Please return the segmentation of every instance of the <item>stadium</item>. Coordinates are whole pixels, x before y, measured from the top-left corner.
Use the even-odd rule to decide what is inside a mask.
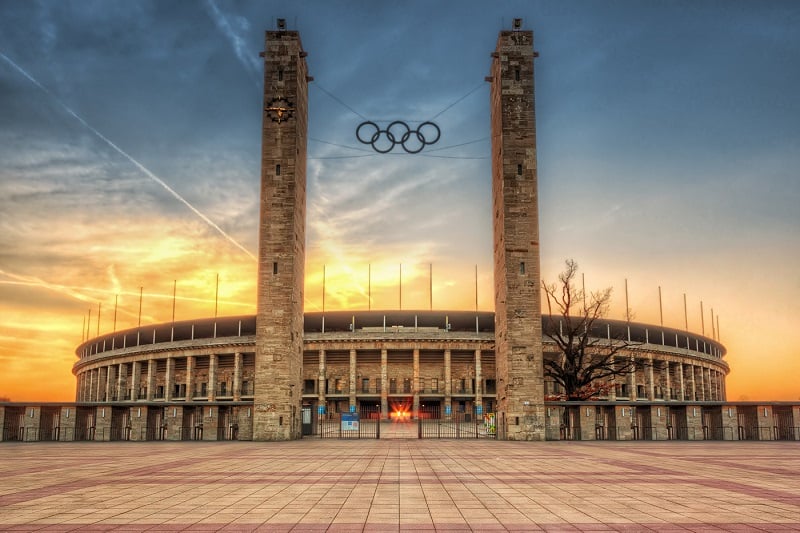
[[[495,411],[497,392],[494,345],[494,313],[488,312],[450,311],[343,311],[305,314],[301,404],[304,435],[319,434],[318,422],[354,411],[363,419],[439,419],[447,415],[470,420]],[[157,438],[149,428],[160,428],[174,410],[182,437],[199,437],[198,426],[210,427],[218,438],[249,438],[254,394],[256,317],[252,315],[167,323],[131,329],[90,339],[77,348],[78,361],[75,366],[78,402],[113,406],[109,431],[118,433],[131,425],[129,402],[151,406],[149,420],[133,438]],[[730,370],[723,359],[725,349],[720,343],[702,336],[653,325],[604,320],[595,323],[596,338],[615,342],[622,333],[627,343],[619,357],[636,359],[636,371],[617,378],[604,400],[618,402],[657,401],[666,407],[691,402],[721,403],[725,401],[725,377]],[[545,336],[544,357],[558,357],[556,349]],[[554,382],[545,384],[546,395],[558,396]],[[558,323],[558,317],[542,317]]]

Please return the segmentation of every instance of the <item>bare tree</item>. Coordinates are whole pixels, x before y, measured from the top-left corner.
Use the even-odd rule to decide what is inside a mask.
[[[619,356],[620,352],[630,345],[626,340],[603,338],[594,329],[596,321],[607,315],[611,299],[612,287],[587,294],[584,288],[575,286],[579,265],[572,259],[567,259],[565,270],[559,274],[557,283],[547,284],[543,282],[543,291],[546,297],[549,316],[543,325],[544,336],[555,342],[558,352],[555,358],[544,357],[544,374],[562,386],[565,400],[584,400],[607,393],[611,386],[606,379],[618,375],[626,375],[635,370],[635,363],[632,358]]]

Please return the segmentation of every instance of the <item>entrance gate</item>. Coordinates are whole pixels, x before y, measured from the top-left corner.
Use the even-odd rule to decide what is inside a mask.
[[[476,413],[457,413],[438,418],[421,418],[417,421],[418,429],[418,438],[423,439],[496,439],[496,413]]]

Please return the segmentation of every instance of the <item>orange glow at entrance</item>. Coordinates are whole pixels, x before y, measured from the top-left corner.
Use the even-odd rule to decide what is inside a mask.
[[[390,419],[394,421],[403,422],[411,420],[412,410],[412,402],[409,400],[403,400],[401,401],[392,401],[390,407]]]

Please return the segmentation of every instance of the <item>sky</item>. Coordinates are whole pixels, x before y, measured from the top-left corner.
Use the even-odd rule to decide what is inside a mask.
[[[493,309],[488,73],[497,34],[519,16],[534,33],[538,175],[543,280],[552,282],[570,257],[579,263],[588,289],[615,288],[610,318],[625,318],[625,283],[634,320],[655,324],[662,322],[718,338],[728,348],[728,400],[800,399],[800,111],[800,3],[793,1],[419,1],[124,1],[0,0],[0,396],[16,401],[73,401],[75,349],[86,337],[137,326],[141,293],[141,323],[166,322],[176,320],[213,316],[255,314],[256,263],[264,33],[283,17],[301,36],[313,82],[309,85],[308,202],[305,307],[314,311],[324,309],[397,309],[402,268],[402,309],[474,309],[476,297],[481,311]],[[414,125],[434,117],[442,138],[419,154],[376,154],[355,139],[355,130],[363,120],[405,120]]]

